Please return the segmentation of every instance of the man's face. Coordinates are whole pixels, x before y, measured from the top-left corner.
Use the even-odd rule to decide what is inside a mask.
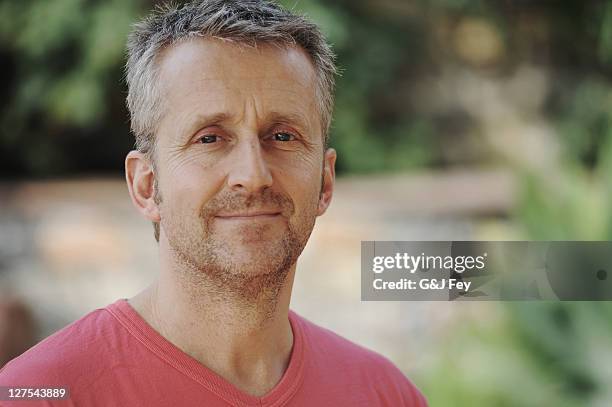
[[[169,248],[191,269],[204,274],[221,289],[249,297],[257,296],[264,289],[277,290],[304,247],[312,230],[316,217],[326,210],[333,186],[335,154],[333,150],[324,151],[318,102],[315,95],[315,71],[305,51],[294,47],[283,48],[263,45],[254,48],[214,39],[193,39],[166,50],[160,64],[160,82],[163,92],[164,115],[157,133],[156,152],[156,176],[159,188],[161,227],[161,245],[166,238]]]

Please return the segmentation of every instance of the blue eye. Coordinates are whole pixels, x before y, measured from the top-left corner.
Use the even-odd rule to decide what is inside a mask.
[[[208,144],[216,142],[218,140],[219,136],[215,135],[206,135],[202,137],[198,140],[198,141],[203,144]]]
[[[283,132],[279,132],[274,134],[274,140],[277,141],[293,141],[295,138],[295,136],[289,133]]]

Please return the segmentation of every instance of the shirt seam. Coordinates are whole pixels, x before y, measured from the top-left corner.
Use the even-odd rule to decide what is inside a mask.
[[[305,351],[305,339],[303,329],[300,321],[296,318],[296,324],[300,324],[298,335],[301,335],[302,345],[300,351],[301,355],[296,355],[301,362],[302,366],[297,372],[298,374],[295,381],[290,384],[286,391],[279,396],[278,399],[270,403],[265,401],[265,397],[258,397],[256,403],[250,403],[228,395],[215,384],[207,379],[194,374],[190,368],[168,357],[164,352],[160,352],[157,345],[151,341],[144,340],[147,336],[139,327],[132,322],[130,317],[128,316],[119,308],[115,310],[107,307],[102,309],[106,311],[126,329],[130,335],[143,345],[158,358],[170,366],[175,370],[189,378],[213,393],[224,401],[236,407],[280,407],[286,405],[295,395],[303,382],[304,372],[306,365],[304,357]]]
[[[185,370],[183,365],[170,359],[165,354],[161,354],[150,344],[140,338],[145,334],[140,329],[132,324],[126,324],[126,322],[122,320],[122,317],[115,314],[114,310],[108,309],[104,309],[107,311],[137,340],[142,344],[157,357],[162,360],[180,373],[188,377],[207,389],[226,402],[237,407],[261,407],[260,400],[257,404],[246,403],[241,400],[234,399],[230,399],[218,389],[216,385],[205,379],[195,376],[187,367]],[[135,335],[134,329],[137,331]]]

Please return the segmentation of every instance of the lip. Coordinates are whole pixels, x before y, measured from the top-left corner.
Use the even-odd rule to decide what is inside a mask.
[[[247,220],[266,219],[270,218],[271,219],[280,216],[281,213],[278,211],[252,211],[248,212],[243,212],[227,214],[217,214],[216,217],[222,219],[235,219],[237,220],[242,219]]]

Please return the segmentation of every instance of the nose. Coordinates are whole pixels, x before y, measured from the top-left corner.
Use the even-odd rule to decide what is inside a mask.
[[[265,158],[258,137],[253,140],[245,140],[236,147],[235,153],[231,159],[231,167],[228,176],[228,184],[231,189],[238,190],[244,190],[250,193],[256,192],[272,185],[272,176]]]

